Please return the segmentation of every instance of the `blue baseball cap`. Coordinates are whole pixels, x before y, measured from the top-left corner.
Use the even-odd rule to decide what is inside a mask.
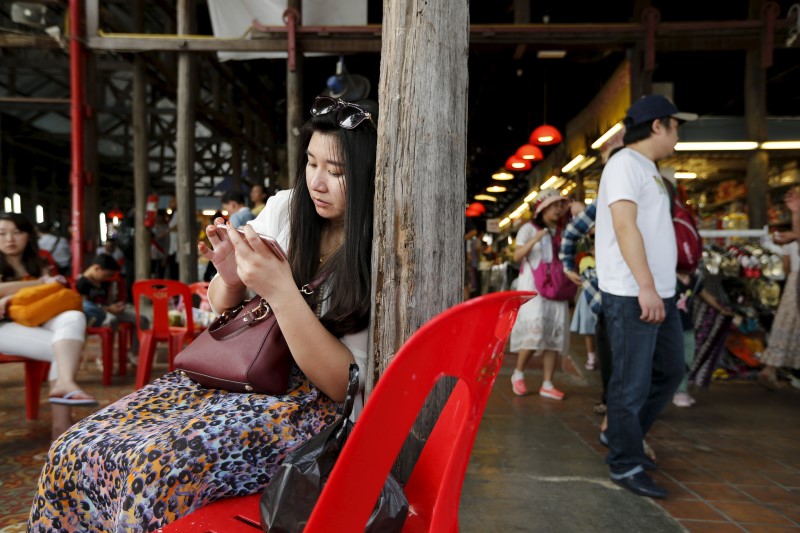
[[[681,121],[692,121],[697,119],[698,115],[694,113],[690,113],[680,112],[676,106],[669,99],[662,95],[658,94],[653,94],[640,97],[628,109],[626,113],[625,122],[627,127],[634,126],[664,117],[673,117]]]

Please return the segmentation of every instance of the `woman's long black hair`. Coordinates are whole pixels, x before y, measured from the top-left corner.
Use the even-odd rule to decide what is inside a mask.
[[[302,128],[296,180],[290,210],[290,231],[289,260],[293,276],[299,287],[326,273],[332,290],[328,300],[329,308],[320,321],[336,337],[362,330],[368,325],[371,301],[371,264],[377,136],[376,128],[367,120],[351,131],[340,127],[335,120],[336,111],[311,118]],[[321,235],[325,220],[318,215],[306,183],[307,148],[314,132],[334,137],[345,166],[344,181],[346,206],[344,220],[344,238],[341,248],[319,269],[319,256]],[[358,103],[371,112],[377,125],[376,105]]]
[[[44,271],[44,265],[42,260],[39,255],[37,236],[33,225],[24,215],[16,213],[1,213],[0,220],[7,220],[12,222],[18,230],[28,234],[28,242],[23,252],[21,260],[24,267],[28,275],[38,277],[42,275]],[[13,267],[9,265],[4,254],[0,252],[0,280],[7,281],[15,280],[18,276]]]

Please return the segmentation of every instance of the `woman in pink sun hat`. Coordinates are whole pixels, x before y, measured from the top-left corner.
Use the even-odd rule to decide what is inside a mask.
[[[511,335],[510,350],[518,353],[517,364],[511,379],[513,392],[521,397],[527,393],[523,372],[531,356],[535,354],[543,357],[543,382],[539,390],[539,396],[561,401],[565,394],[554,387],[552,380],[558,356],[567,350],[569,340],[568,301],[551,300],[540,294],[521,307]],[[532,220],[521,227],[517,234],[514,260],[521,262],[518,290],[536,290],[533,273],[542,261],[549,262],[556,261],[568,203],[566,197],[561,196],[557,189],[545,189],[539,193],[535,203]]]

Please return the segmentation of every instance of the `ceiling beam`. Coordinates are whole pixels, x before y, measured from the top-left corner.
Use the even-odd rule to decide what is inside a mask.
[[[638,23],[586,24],[512,24],[472,25],[470,29],[470,45],[517,45],[522,44],[565,47],[603,46],[625,48],[632,44],[642,42],[646,35],[646,26]],[[253,31],[254,39],[217,38],[210,36],[155,35],[144,38],[130,34],[106,34],[88,39],[88,47],[97,50],[138,52],[149,51],[179,51],[202,52],[232,51],[257,52],[285,52],[288,48],[286,26],[262,27]],[[669,22],[656,24],[656,40],[660,49],[692,51],[712,48],[733,50],[757,45],[766,24],[761,20],[738,20],[732,21]],[[302,26],[297,28],[296,40],[299,48],[306,52],[381,52],[381,25],[360,26]],[[775,24],[777,48],[782,46],[790,23],[787,19],[778,19]]]

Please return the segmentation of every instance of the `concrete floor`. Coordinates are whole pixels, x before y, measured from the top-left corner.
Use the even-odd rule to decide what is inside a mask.
[[[558,374],[555,383],[568,394],[563,403],[534,396],[517,397],[511,393],[510,376],[515,356],[510,353],[491,395],[475,445],[462,494],[460,525],[462,532],[596,532],[647,531],[651,533],[681,531],[793,531],[800,531],[800,391],[787,386],[774,393],[747,381],[713,382],[707,391],[696,391],[697,404],[689,409],[669,405],[647,439],[658,456],[659,470],[652,476],[671,493],[666,500],[657,501],[635,496],[610,482],[603,459],[606,451],[597,440],[601,419],[591,408],[599,399],[599,373],[581,369],[586,356],[573,355],[569,369],[579,368],[578,375]],[[542,372],[536,370],[525,372],[529,390],[538,388]],[[572,346],[583,346],[573,339]]]

